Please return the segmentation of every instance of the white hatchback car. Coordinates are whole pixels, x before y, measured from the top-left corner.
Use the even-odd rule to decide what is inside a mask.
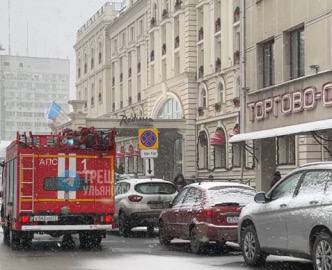
[[[176,186],[171,182],[160,179],[153,179],[128,179],[117,182],[115,199],[116,203],[115,220],[119,228],[120,235],[127,237],[129,234],[132,228],[140,226],[147,226],[149,234],[153,234],[154,229],[158,224],[158,219],[160,214],[163,209],[168,208],[170,203],[177,194]]]
[[[253,266],[264,263],[267,256],[271,254],[276,255],[294,256],[312,260],[315,269],[320,270],[328,270],[332,268],[332,162],[323,162],[321,163],[314,163],[305,165],[293,171],[274,185],[270,191],[266,194],[262,192],[256,194],[255,198],[255,202],[250,204],[243,208],[240,217],[238,236],[243,253],[244,259],[248,265]]]

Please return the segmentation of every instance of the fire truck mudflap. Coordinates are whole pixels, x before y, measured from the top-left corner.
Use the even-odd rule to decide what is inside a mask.
[[[93,128],[85,128],[78,131],[66,130],[62,133],[57,135],[18,135],[16,140],[7,148],[3,177],[3,186],[4,190],[1,214],[4,234],[4,241],[14,247],[31,242],[35,233],[45,233],[54,236],[64,235],[64,240],[70,241],[71,234],[79,233],[80,245],[84,247],[99,245],[107,230],[112,229],[112,225],[114,210],[114,177],[115,155],[114,131],[103,132],[97,131]]]

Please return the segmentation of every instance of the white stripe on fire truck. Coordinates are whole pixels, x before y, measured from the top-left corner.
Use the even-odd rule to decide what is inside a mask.
[[[76,177],[76,160],[77,162],[76,154],[69,154],[69,177]],[[69,199],[76,199],[76,191],[69,191]]]
[[[58,177],[63,177],[65,172],[65,156],[67,156],[63,153],[59,153],[58,156]],[[64,199],[65,197],[65,192],[63,191],[57,191],[57,198],[60,199]]]

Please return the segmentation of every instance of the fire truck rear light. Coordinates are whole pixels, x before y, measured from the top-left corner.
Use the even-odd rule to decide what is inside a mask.
[[[29,223],[30,221],[30,217],[28,216],[22,216],[21,218],[21,222],[24,223]]]
[[[112,221],[112,216],[110,215],[108,215],[104,217],[104,222],[107,223],[111,223]]]
[[[138,202],[142,200],[144,198],[142,196],[136,195],[131,195],[127,197],[129,198],[128,199],[132,202]]]

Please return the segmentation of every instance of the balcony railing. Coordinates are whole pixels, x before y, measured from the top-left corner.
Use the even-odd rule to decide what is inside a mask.
[[[204,36],[204,32],[203,27],[201,27],[198,32],[198,41],[199,41],[203,40]]]

